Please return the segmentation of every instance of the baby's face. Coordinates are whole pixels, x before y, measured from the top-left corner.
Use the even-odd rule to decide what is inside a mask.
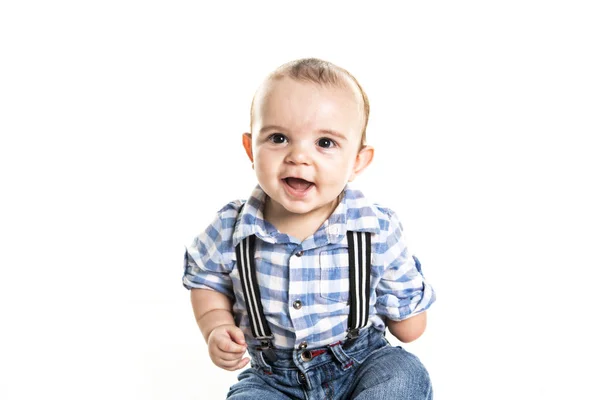
[[[285,77],[267,83],[255,101],[251,143],[254,168],[260,185],[270,198],[279,213],[306,214],[321,210],[328,215],[337,203],[337,198],[348,182],[354,178],[357,158],[359,151],[364,120],[363,105],[359,97],[348,87],[322,86],[309,82],[301,82]]]

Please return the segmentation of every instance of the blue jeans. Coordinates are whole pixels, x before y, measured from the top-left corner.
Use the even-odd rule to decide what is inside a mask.
[[[336,343],[325,347],[307,350],[275,350],[278,360],[274,362],[268,361],[260,350],[248,349],[252,358],[251,368],[244,370],[238,377],[239,381],[230,388],[227,398],[232,400],[319,399],[366,399],[370,400],[387,399],[395,399],[428,400],[432,399],[432,388],[428,372],[417,357],[401,348],[391,346],[380,332],[372,328],[365,331],[351,344]]]

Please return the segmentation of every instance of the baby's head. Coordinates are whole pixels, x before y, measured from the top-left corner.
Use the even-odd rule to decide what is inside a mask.
[[[306,58],[292,61],[282,65],[268,75],[255,94],[251,104],[250,115],[250,132],[254,132],[255,112],[255,104],[260,102],[260,96],[263,95],[267,85],[287,77],[295,80],[301,82],[311,83],[322,86],[331,86],[335,87],[346,88],[355,94],[357,102],[362,106],[363,123],[361,130],[361,146],[366,146],[366,132],[370,111],[370,106],[368,97],[356,78],[349,71],[334,64],[320,59],[312,58]]]
[[[346,70],[328,62],[316,59],[301,59],[284,64],[269,75],[258,89],[252,102],[250,132],[243,135],[243,143],[257,176],[260,185],[269,197],[268,210],[279,215],[298,214],[328,216],[337,204],[338,197],[348,182],[369,165],[373,156],[373,149],[366,145],[366,129],[369,113],[369,101],[358,81]]]

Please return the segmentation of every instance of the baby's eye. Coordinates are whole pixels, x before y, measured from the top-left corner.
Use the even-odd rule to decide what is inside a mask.
[[[272,142],[276,144],[281,144],[286,142],[287,140],[287,139],[283,134],[278,133],[270,135],[268,139]]]
[[[331,148],[336,146],[336,143],[332,140],[328,138],[322,138],[318,140],[318,146],[324,148]]]

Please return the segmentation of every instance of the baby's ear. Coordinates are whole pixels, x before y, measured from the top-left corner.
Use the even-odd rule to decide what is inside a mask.
[[[357,154],[352,173],[348,181],[353,181],[356,177],[360,173],[369,166],[373,159],[374,155],[374,148],[370,146],[364,146]]]
[[[247,155],[249,158],[251,162],[253,162],[252,145],[252,137],[250,133],[244,133],[242,137],[243,145]]]

